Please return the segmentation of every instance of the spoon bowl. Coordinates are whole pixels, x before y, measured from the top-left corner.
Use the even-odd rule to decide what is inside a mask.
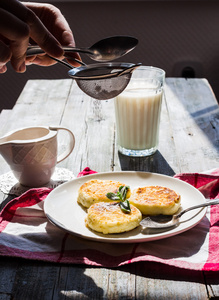
[[[168,215],[169,216],[162,215],[152,216],[148,216],[141,221],[140,224],[144,230],[145,228],[152,229],[162,229],[174,227],[179,225],[180,221],[180,217],[187,212],[192,210],[195,209],[209,206],[219,204],[219,199],[215,199],[199,205],[196,205],[183,210],[177,214],[172,216]]]
[[[90,52],[86,54],[93,60],[102,62],[111,61],[121,57],[125,55],[129,52],[135,48],[138,43],[138,41],[136,38],[128,36],[113,36],[115,37],[111,37],[103,39],[96,43],[92,46],[89,48]]]

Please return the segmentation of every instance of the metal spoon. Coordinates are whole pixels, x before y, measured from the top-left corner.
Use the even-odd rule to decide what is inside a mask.
[[[179,220],[181,216],[185,213],[194,209],[195,209],[212,205],[219,204],[219,199],[215,199],[205,203],[187,208],[188,209],[183,210],[179,213],[175,215],[171,216],[167,216],[163,215],[147,217],[143,219],[140,223],[140,225],[144,228],[155,229],[159,229],[171,227],[176,226],[179,224]]]
[[[70,52],[78,52],[87,54],[90,58],[96,61],[104,62],[114,60],[126,54],[135,48],[138,43],[138,41],[136,38],[128,36],[112,36],[114,37],[109,37],[101,40],[96,43],[92,46],[88,48],[69,47],[63,46],[63,51],[64,49],[65,53]],[[28,56],[40,54],[45,53],[39,46],[29,46],[27,49],[26,55]]]

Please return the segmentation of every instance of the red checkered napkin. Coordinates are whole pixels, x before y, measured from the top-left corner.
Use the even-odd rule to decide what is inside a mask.
[[[19,257],[46,261],[76,264],[83,264],[108,267],[115,267],[130,263],[142,261],[152,261],[187,269],[198,270],[204,270],[219,271],[219,204],[209,208],[206,216],[197,226],[181,234],[166,239],[149,242],[133,244],[114,244],[91,241],[74,236],[61,230],[49,222],[43,212],[43,201],[52,189],[44,188],[37,189],[31,189],[19,197],[14,199],[7,204],[0,215],[0,255],[4,256]],[[219,169],[210,174],[179,174],[174,177],[185,181],[199,189],[207,198],[215,198],[219,196]],[[83,176],[94,172],[87,168],[78,176]]]

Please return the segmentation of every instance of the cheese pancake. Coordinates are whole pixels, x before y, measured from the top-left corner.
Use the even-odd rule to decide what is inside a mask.
[[[142,215],[140,211],[135,207],[131,205],[131,213],[124,213],[120,207],[119,202],[113,202],[109,203],[103,202],[93,204],[88,210],[88,213],[85,222],[86,226],[94,230],[95,231],[100,232],[104,234],[119,233],[129,231],[137,227],[142,219]]]
[[[169,188],[160,186],[148,186],[144,187],[140,187],[133,190],[130,199],[129,197],[129,202],[135,206],[145,215],[157,215],[161,214],[166,215],[172,215],[177,212],[180,207],[180,201],[181,203],[180,195],[173,190]]]
[[[77,201],[85,207],[89,208],[92,204],[99,202],[111,202],[113,201],[108,198],[107,198],[106,194],[111,192],[116,194],[119,190],[120,185],[121,186],[125,186],[125,184],[118,181],[106,180],[99,180],[95,179],[84,183],[79,189]],[[127,193],[127,199],[130,195],[130,189]]]

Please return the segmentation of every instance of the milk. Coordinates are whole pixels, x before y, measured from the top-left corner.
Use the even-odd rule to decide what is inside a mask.
[[[115,98],[115,113],[116,117],[117,137],[117,141],[119,146],[126,149],[137,150],[143,150],[147,149],[152,152],[155,152],[158,142],[159,132],[160,114],[162,99],[162,89],[156,89],[149,86],[146,88],[133,88],[127,89]]]

